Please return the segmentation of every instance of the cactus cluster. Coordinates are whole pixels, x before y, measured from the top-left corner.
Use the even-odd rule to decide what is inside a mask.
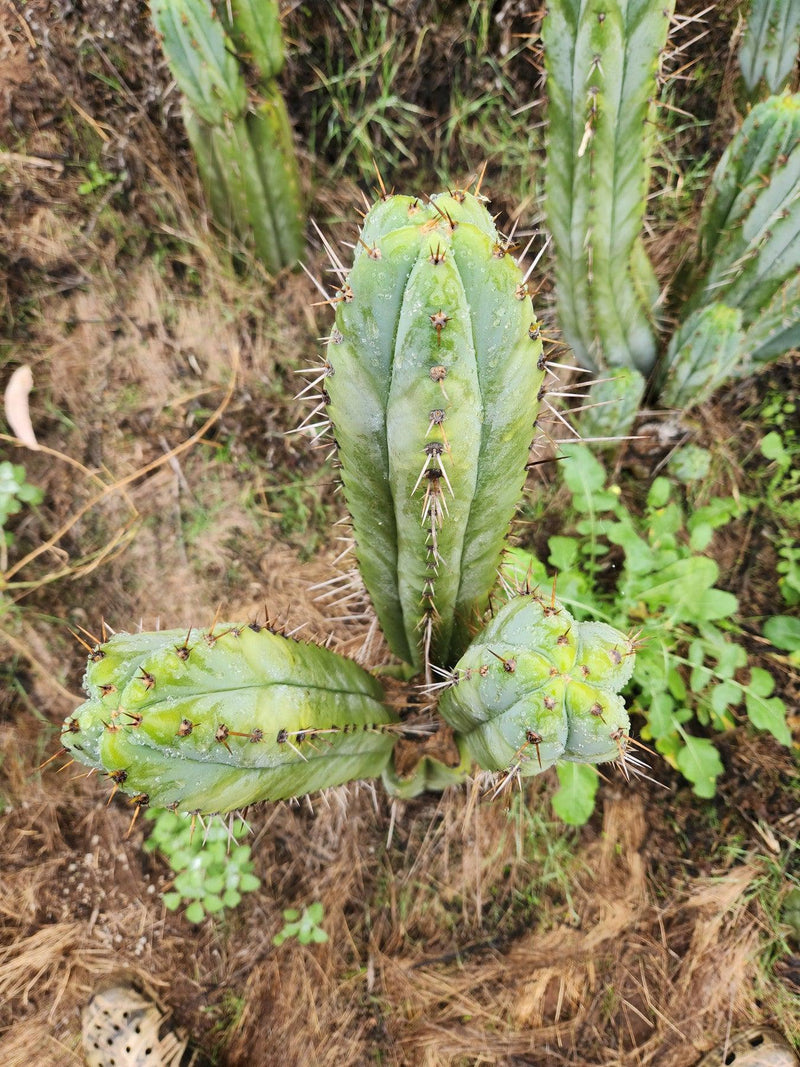
[[[302,250],[303,221],[298,168],[285,104],[275,79],[283,67],[283,50],[277,0],[151,0],[151,12],[167,61],[183,96],[183,117],[212,213],[218,224],[248,244],[272,274],[296,262]]]
[[[753,107],[717,165],[702,208],[696,264],[682,284],[680,322],[664,352],[653,311],[659,294],[641,239],[650,172],[651,110],[672,7],[640,0],[552,0],[542,30],[547,70],[549,129],[546,216],[555,243],[557,315],[565,337],[582,366],[617,378],[597,384],[581,426],[585,436],[625,433],[647,388],[664,402],[684,409],[708,398],[726,379],[749,373],[757,362],[773,358],[800,344],[800,239],[800,96],[773,96]],[[755,3],[749,24],[764,46],[756,51],[769,70],[767,45],[791,39],[797,5]]]
[[[64,725],[64,748],[143,803],[199,812],[228,811],[261,800],[296,796],[357,778],[383,777],[388,792],[405,797],[463,780],[475,762],[486,771],[531,774],[561,760],[593,763],[625,757],[629,725],[619,691],[631,674],[634,644],[611,627],[573,621],[564,607],[526,592],[502,609],[481,633],[513,514],[520,498],[545,372],[538,326],[525,279],[479,194],[458,190],[426,199],[383,193],[364,219],[353,262],[334,298],[335,317],[322,370],[305,393],[319,386],[317,411],[327,408],[338,450],[362,575],[391,648],[412,672],[425,671],[428,693],[443,691],[438,735],[414,742],[415,728],[399,720],[374,676],[331,650],[288,639],[270,627],[221,624],[200,630],[115,635],[91,649],[85,683],[89,699]],[[453,681],[451,688],[431,680],[434,671]]]

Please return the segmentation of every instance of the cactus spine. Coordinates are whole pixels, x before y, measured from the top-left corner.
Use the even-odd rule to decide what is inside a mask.
[[[214,629],[116,635],[92,650],[84,682],[89,699],[66,721],[61,741],[76,758],[101,771],[138,802],[202,813],[232,811],[258,801],[292,797],[354,779],[380,776],[388,761],[394,740],[387,728],[397,719],[383,703],[380,684],[356,664],[332,651],[253,625],[216,625]]]
[[[272,274],[297,261],[302,248],[302,216],[299,175],[285,103],[274,79],[283,65],[283,50],[276,0],[239,0],[212,4],[212,0],[151,0],[151,13],[170,67],[184,95],[183,117],[212,213],[220,227],[231,230],[253,249]],[[245,72],[260,79],[250,91]]]
[[[330,339],[325,387],[362,576],[393,652],[409,663],[451,665],[466,647],[495,583],[505,535],[521,494],[544,370],[539,333],[523,276],[479,197],[461,191],[432,197],[427,204],[411,196],[385,195],[366,215],[350,273],[335,297],[336,321]]]
[[[645,0],[551,0],[542,28],[547,74],[549,134],[545,213],[555,247],[557,304],[561,327],[580,364],[593,369],[621,366],[634,368],[647,377],[654,366],[657,348],[653,309],[659,289],[640,240],[649,179],[650,136],[647,129],[652,116],[660,52],[664,47],[674,0],[657,4]]]
[[[742,77],[751,99],[756,98],[759,87],[763,83],[771,94],[780,93],[789,82],[797,63],[800,50],[800,5],[794,0],[752,0],[751,6],[739,51],[739,61]]]
[[[536,593],[523,593],[502,607],[456,665],[453,686],[445,691],[438,706],[441,715],[465,741],[468,752],[482,768],[527,776],[538,774],[561,761],[592,764],[624,758],[628,742],[629,720],[619,690],[629,681],[634,667],[635,643],[610,625],[576,621],[555,598],[545,600]]]

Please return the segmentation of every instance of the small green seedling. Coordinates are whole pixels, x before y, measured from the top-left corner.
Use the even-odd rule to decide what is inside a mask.
[[[161,851],[176,874],[171,890],[163,894],[164,906],[174,912],[185,902],[190,902],[184,913],[189,922],[200,923],[206,915],[221,915],[224,909],[237,907],[243,894],[257,889],[261,883],[253,873],[253,864],[250,858],[250,846],[236,843],[249,831],[246,824],[240,821],[230,824],[214,817],[203,830],[192,817],[165,810],[154,809],[146,814],[154,823],[152,834],[143,845],[147,852]]]
[[[79,185],[77,190],[80,196],[86,196],[106,188],[123,176],[113,172],[104,170],[94,161],[89,161],[86,166],[87,179]]]
[[[320,926],[324,916],[324,908],[322,902],[316,902],[303,909],[302,915],[295,909],[287,909],[282,912],[285,923],[283,929],[273,937],[273,943],[276,947],[282,945],[287,939],[296,937],[300,944],[323,943],[328,941],[328,935]]]

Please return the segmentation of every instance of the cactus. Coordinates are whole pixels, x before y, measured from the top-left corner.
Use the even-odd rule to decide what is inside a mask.
[[[259,800],[292,797],[351,780],[380,776],[388,760],[394,739],[389,728],[397,719],[383,703],[380,683],[353,662],[323,647],[292,640],[259,625],[225,625],[209,629],[116,635],[92,649],[84,682],[89,699],[66,721],[62,737],[65,748],[76,758],[103,772],[118,786],[135,795],[138,803],[202,813],[231,811]]]
[[[281,72],[285,61],[279,9],[277,0],[215,0],[217,10],[236,49],[237,55],[251,66],[263,81],[277,78]]]
[[[213,216],[221,227],[232,231],[250,246],[272,274],[297,261],[302,249],[303,225],[299,175],[285,103],[273,78],[282,68],[283,56],[277,5],[274,0],[222,2],[216,11],[210,0],[152,0],[151,10],[170,68],[184,95],[183,118]],[[249,91],[245,76],[254,70],[263,79]]]
[[[772,359],[800,343],[800,103],[800,94],[769,98],[754,107],[727,148],[714,173],[702,210],[699,234],[699,258],[687,288],[694,293],[684,307],[684,321],[669,346],[665,361],[664,402],[684,407],[707,398],[724,379],[748,374],[756,363]]]
[[[656,362],[657,346],[653,309],[659,289],[640,240],[649,180],[650,123],[660,54],[664,47],[674,0],[659,4],[639,0],[551,0],[542,28],[547,75],[549,133],[545,215],[555,244],[557,308],[562,331],[581,365],[591,369],[628,366],[647,376]]]
[[[609,626],[574,622],[561,606],[527,594],[501,610],[473,645],[497,580],[508,527],[521,494],[545,370],[541,341],[525,280],[479,195],[457,190],[428,200],[384,193],[365,217],[351,270],[334,298],[335,322],[318,384],[334,429],[363,577],[392,647],[415,671],[424,665],[431,693],[433,666],[445,674],[462,655],[441,705],[446,724],[420,744],[407,739],[417,728],[402,725],[384,701],[381,685],[355,663],[318,646],[298,642],[255,624],[113,636],[91,649],[84,683],[89,699],[64,723],[63,744],[74,757],[100,771],[141,804],[207,813],[296,796],[358,778],[382,776],[389,794],[405,798],[465,780],[475,760],[486,770],[508,769],[516,759],[522,774],[534,772],[525,750],[535,751],[537,768],[561,760],[593,763],[625,754],[628,722],[618,689],[629,678],[634,645]],[[241,134],[252,116],[225,122]],[[240,174],[236,195],[248,199],[246,176]],[[222,150],[212,165],[226,170]]]
[[[430,662],[450,666],[466,647],[494,586],[505,535],[521,494],[544,370],[539,332],[523,277],[480,198],[463,191],[431,197],[427,204],[411,196],[384,195],[366,215],[350,272],[335,297],[336,317],[328,349],[324,389],[338,450],[362,576],[393,652],[415,667]]]
[[[735,376],[742,361],[745,339],[742,327],[742,312],[720,303],[714,303],[692,314],[680,327],[672,338],[667,354],[668,374],[661,390],[661,400],[665,404],[683,409],[691,404],[703,403],[726,380]]]
[[[800,49],[800,6],[796,0],[752,0],[751,6],[739,51],[739,63],[744,83],[751,99],[756,98],[760,85],[764,83],[771,94],[778,94],[786,87],[796,66]]]
[[[482,768],[527,776],[538,774],[561,761],[592,764],[624,758],[627,749],[630,724],[619,690],[629,681],[634,667],[635,642],[604,623],[577,622],[554,597],[546,600],[533,591],[521,594],[502,607],[456,665],[452,686],[444,691],[439,704],[439,713],[465,741],[468,752]]]
[[[699,261],[695,271],[695,293],[689,303],[689,311],[714,300],[742,309],[744,325],[752,323],[785,282],[794,280],[800,267],[800,94],[772,97],[754,107],[730,143],[717,166],[703,206],[699,231]]]

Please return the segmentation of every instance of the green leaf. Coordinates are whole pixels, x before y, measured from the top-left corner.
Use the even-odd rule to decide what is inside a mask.
[[[261,884],[259,878],[249,873],[244,873],[241,877],[239,885],[240,892],[250,892],[258,889]]]
[[[780,466],[788,465],[791,461],[791,457],[784,447],[783,440],[780,434],[773,431],[765,435],[761,442],[761,451],[765,458],[778,462]]]
[[[162,895],[162,900],[168,911],[176,911],[180,906],[183,898],[179,892],[167,892]]]
[[[647,499],[647,503],[650,508],[663,508],[669,500],[671,491],[671,484],[668,478],[662,477],[657,477],[653,482],[648,493]]]
[[[762,668],[756,667],[752,667],[750,673],[750,680],[748,688],[751,693],[759,697],[769,697],[772,693],[775,687],[775,681],[770,672]]]
[[[647,718],[651,738],[655,739],[665,736],[672,732],[675,727],[674,717],[675,701],[665,692],[653,694]]]
[[[709,544],[712,539],[714,531],[713,527],[709,524],[698,524],[693,529],[690,536],[690,545],[693,550],[697,552],[702,552]]]
[[[710,798],[716,794],[716,779],[722,774],[724,769],[718,751],[709,740],[685,735],[685,745],[676,753],[676,762],[680,771],[693,785],[693,792],[700,797]]]
[[[800,649],[800,618],[786,615],[768,617],[763,627],[763,636],[776,647],[791,652]]]
[[[306,910],[306,915],[309,921],[315,924],[319,924],[324,919],[324,905],[318,901],[311,904]]]
[[[559,571],[567,571],[572,569],[577,560],[579,547],[578,542],[573,538],[558,536],[554,536],[548,539],[549,556],[548,563]]]
[[[323,943],[329,940],[328,934],[323,930],[319,928],[314,928],[312,935],[314,941],[318,943]]]
[[[215,894],[207,894],[203,899],[203,905],[206,911],[210,914],[215,914],[221,912],[224,908],[224,903],[221,897]]]
[[[225,878],[221,875],[207,876],[204,882],[205,892],[212,894],[219,894],[223,889],[225,885]]]
[[[742,698],[742,692],[740,687],[731,682],[723,682],[723,683],[713,687],[711,694],[711,705],[713,710],[717,716],[722,717],[725,713],[728,707],[734,707],[740,703]]]
[[[185,914],[186,919],[191,923],[197,924],[202,922],[205,913],[203,906],[199,901],[195,901],[186,909]]]
[[[786,719],[786,706],[779,697],[766,698],[750,690],[745,693],[745,703],[748,716],[751,722],[756,728],[765,730],[772,734],[780,743],[788,747],[792,746],[792,737]]]
[[[594,809],[599,780],[594,767],[575,763],[562,763],[557,766],[557,770],[560,786],[551,799],[552,808],[557,816],[568,825],[579,826],[588,821]]]

